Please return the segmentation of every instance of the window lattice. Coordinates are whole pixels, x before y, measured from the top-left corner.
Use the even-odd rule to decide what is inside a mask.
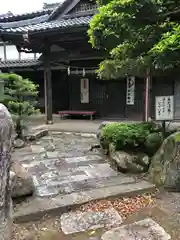
[[[87,3],[83,3],[85,4],[81,4],[74,9],[73,8],[72,13],[83,12],[95,10],[97,9],[97,5],[95,4]]]

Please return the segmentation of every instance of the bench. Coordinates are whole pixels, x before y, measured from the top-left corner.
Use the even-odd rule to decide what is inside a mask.
[[[67,116],[72,116],[72,115],[76,116],[80,115],[79,116],[81,115],[82,116],[90,116],[90,120],[93,120],[93,116],[97,113],[94,111],[74,111],[68,110],[66,111],[58,111],[58,113],[60,116],[60,118],[64,118],[62,117],[69,115]]]

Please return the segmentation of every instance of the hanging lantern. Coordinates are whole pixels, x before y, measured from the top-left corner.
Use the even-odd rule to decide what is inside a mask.
[[[69,76],[71,73],[70,68],[69,66],[67,70]]]
[[[83,77],[85,77],[86,73],[85,68],[83,68]]]

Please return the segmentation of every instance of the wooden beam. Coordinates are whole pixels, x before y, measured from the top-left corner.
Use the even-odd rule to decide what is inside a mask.
[[[53,123],[53,119],[52,102],[52,85],[51,74],[51,70],[49,58],[50,52],[50,46],[46,44],[48,44],[47,42],[44,47],[44,83],[45,101],[45,110],[46,120],[46,124],[51,124]]]

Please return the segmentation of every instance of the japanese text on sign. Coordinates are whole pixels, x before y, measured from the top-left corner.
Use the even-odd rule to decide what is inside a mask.
[[[134,105],[135,91],[135,77],[128,77],[127,80],[127,89],[126,100],[126,104],[129,105]]]
[[[156,120],[160,121],[167,120],[173,120],[174,118],[174,96],[160,96],[156,97]]]

